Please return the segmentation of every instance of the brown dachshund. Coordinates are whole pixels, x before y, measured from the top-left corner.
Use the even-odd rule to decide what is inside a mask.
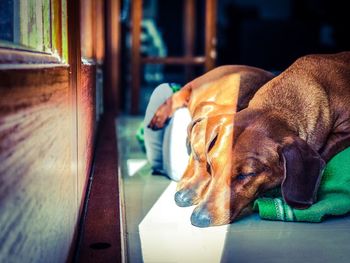
[[[281,186],[282,195],[286,202],[293,207],[301,209],[308,207],[316,201],[317,190],[325,163],[336,154],[350,145],[350,51],[331,55],[311,55],[300,58],[280,75],[267,83],[259,89],[249,103],[247,108],[234,114],[232,147],[230,156],[220,158],[220,147],[221,141],[217,140],[207,154],[207,158],[212,178],[205,195],[190,217],[193,225],[204,227],[229,223],[241,216],[250,208],[250,204],[260,195],[270,189]]]
[[[187,168],[182,178],[178,184],[175,199],[176,203],[180,206],[189,206],[198,203],[206,191],[211,179],[208,169],[207,158],[207,151],[211,147],[210,143],[214,140],[221,140],[221,136],[217,136],[219,130],[224,132],[232,141],[232,135],[233,113],[246,107],[248,103],[257,90],[265,83],[274,77],[273,74],[257,68],[242,66],[223,66],[215,69],[192,81],[186,85],[178,92],[168,99],[164,104],[160,106],[150,123],[149,127],[156,129],[163,127],[164,124],[177,108],[188,106],[193,120],[189,127],[189,144],[191,151]],[[232,143],[228,143],[228,141],[224,141],[220,154],[222,156],[229,155]],[[224,123],[230,124],[224,130]],[[225,118],[221,118],[217,116],[228,116]]]
[[[170,97],[160,106],[154,115],[148,126],[150,128],[155,129],[163,128],[167,120],[172,116],[176,109],[183,107],[188,107],[192,117],[198,105],[207,102],[215,102],[215,104],[232,106],[232,109],[241,109],[246,107],[258,88],[274,77],[272,73],[254,67],[234,65],[227,65],[218,67],[195,79],[185,85],[181,90]],[[204,108],[202,104],[202,111],[206,110],[210,111],[210,107]]]

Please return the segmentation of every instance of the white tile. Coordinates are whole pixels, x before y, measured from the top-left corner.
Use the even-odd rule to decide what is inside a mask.
[[[133,176],[140,170],[145,166],[147,165],[147,160],[145,159],[128,159],[127,162],[128,176]]]
[[[143,258],[144,262],[196,262],[211,263],[220,262],[221,256],[223,251],[227,230],[227,226],[214,227],[202,229],[191,225],[190,220],[190,216],[194,207],[182,208],[175,205],[174,196],[176,189],[176,183],[172,182],[159,198],[139,225],[139,229]]]

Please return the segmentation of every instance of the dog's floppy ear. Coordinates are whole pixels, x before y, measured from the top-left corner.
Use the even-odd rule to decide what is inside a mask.
[[[298,137],[294,137],[290,142],[283,146],[282,153],[284,164],[284,177],[281,189],[284,200],[291,206],[295,208],[303,209],[307,208],[315,202],[318,188],[325,165],[324,161],[317,152],[313,149],[303,140]]]

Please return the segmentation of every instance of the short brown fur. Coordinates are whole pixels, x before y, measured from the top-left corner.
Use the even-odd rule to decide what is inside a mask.
[[[208,191],[194,211],[191,218],[193,224],[202,227],[230,223],[245,212],[252,202],[260,195],[268,190],[281,185],[283,196],[288,204],[297,208],[305,208],[311,205],[315,200],[321,172],[326,161],[330,160],[334,155],[350,145],[350,51],[331,55],[311,55],[300,58],[280,75],[267,83],[259,89],[249,103],[247,108],[235,114],[233,138],[230,161],[225,167],[231,172],[223,172],[212,179]],[[212,152],[208,156],[216,154]]]
[[[193,121],[189,126],[189,135],[188,135],[191,152],[187,168],[178,185],[175,199],[178,205],[183,206],[188,206],[199,203],[206,191],[212,178],[210,174],[210,166],[207,162],[207,151],[212,141],[217,137],[221,141],[227,142],[220,145],[220,157],[229,156],[232,134],[233,113],[247,106],[249,101],[260,87],[265,83],[274,77],[274,75],[266,71],[257,68],[245,66],[233,66],[221,66],[209,72],[185,85],[181,90],[173,95],[163,104],[158,109],[148,127],[155,129],[162,128],[167,119],[172,115],[177,108],[184,107],[188,107]]]

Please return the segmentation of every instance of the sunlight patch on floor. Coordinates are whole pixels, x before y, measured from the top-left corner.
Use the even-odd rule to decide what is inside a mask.
[[[176,189],[176,183],[172,182],[160,197],[139,225],[139,231],[144,262],[196,262],[211,263],[220,262],[225,243],[226,234],[229,226],[224,226],[205,228],[200,228],[192,226],[190,222],[190,217],[194,207],[182,208],[175,205],[174,196]]]
[[[133,176],[147,164],[147,160],[145,159],[128,159],[127,162],[127,166],[128,174],[129,176]]]

